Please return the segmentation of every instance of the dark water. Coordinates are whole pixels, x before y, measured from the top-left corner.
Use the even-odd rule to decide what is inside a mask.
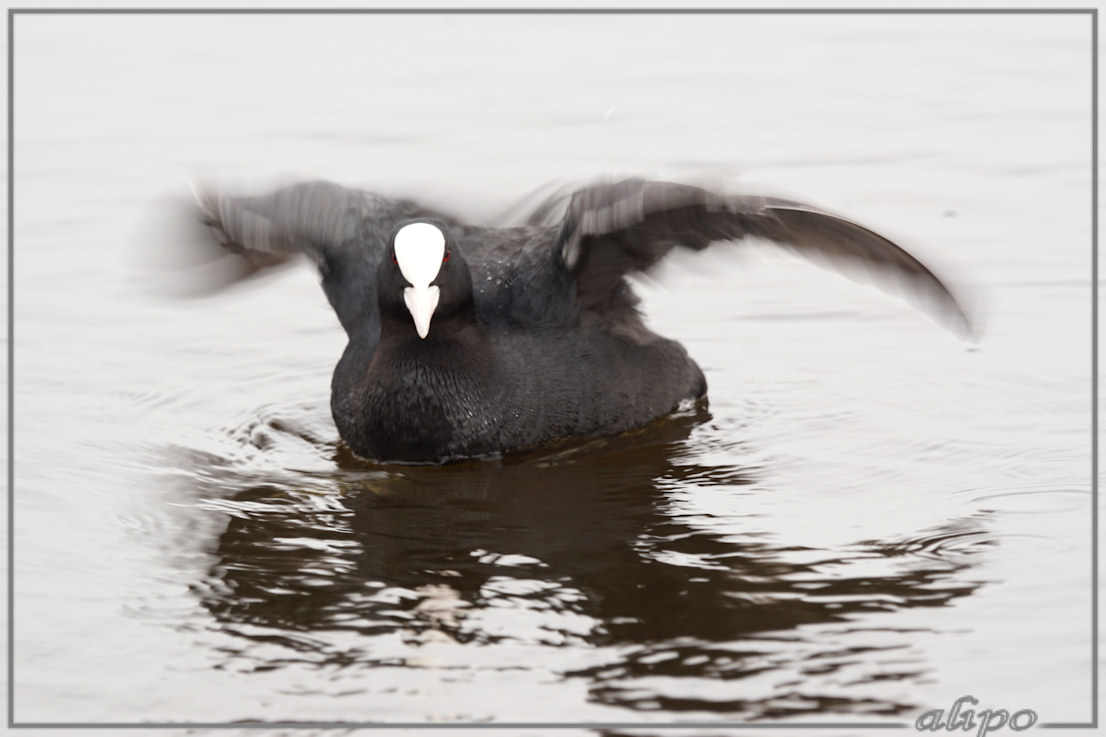
[[[906,643],[845,647],[804,635],[803,628],[848,622],[860,614],[947,605],[980,585],[964,575],[973,563],[963,540],[982,536],[978,521],[954,520],[929,538],[899,544],[865,540],[840,553],[774,541],[754,517],[732,519],[722,534],[675,510],[671,494],[682,492],[747,494],[760,468],[698,462],[692,435],[709,438],[710,413],[692,410],[627,437],[601,441],[551,454],[433,467],[365,467],[338,452],[338,469],[311,484],[301,477],[288,484],[219,468],[204,496],[234,492],[215,506],[231,516],[213,551],[215,561],[194,591],[221,631],[238,639],[223,647],[219,667],[250,671],[305,666],[352,671],[344,677],[388,681],[391,673],[411,667],[469,671],[455,656],[412,663],[412,650],[461,646],[490,659],[500,671],[531,671],[536,648],[587,649],[590,655],[559,677],[577,684],[594,704],[650,712],[740,713],[754,719],[809,713],[901,714],[911,705],[878,699],[805,693],[801,677],[769,697],[744,697],[736,682],[774,668],[773,649],[803,647],[806,661],[796,676],[856,671],[857,681],[867,681],[858,661],[901,651]],[[926,669],[917,658],[899,657],[897,667],[880,675],[889,680],[920,678]],[[886,570],[878,579],[848,571],[874,564]],[[470,716],[492,717],[491,704],[479,704]],[[667,680],[680,685],[674,694],[659,686]],[[947,544],[961,548],[957,554],[941,554]],[[274,644],[289,650],[274,660]],[[196,459],[207,470],[212,459]]]
[[[1043,724],[1090,718],[1090,363],[1089,22],[1080,16],[227,17],[19,16],[16,23],[14,714],[17,722],[403,722],[899,724],[972,693],[984,708],[1035,709]],[[408,193],[485,218],[499,215],[535,186],[617,172],[710,177],[739,190],[795,196],[847,214],[900,240],[964,290],[986,327],[979,344],[963,343],[889,296],[754,246],[677,259],[638,287],[653,329],[684,342],[708,375],[710,401],[625,436],[443,467],[370,465],[345,451],[328,414],[329,377],[344,337],[306,266],[197,298],[170,296],[190,279],[151,257],[170,252],[172,228],[148,228],[160,193],[186,194],[189,175],[266,188],[290,174]]]

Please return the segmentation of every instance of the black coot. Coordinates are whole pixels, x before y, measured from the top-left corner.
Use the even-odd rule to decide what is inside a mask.
[[[257,268],[302,252],[316,262],[324,290],[350,340],[332,379],[332,413],[342,438],[357,455],[382,461],[437,462],[533,446],[557,439],[613,434],[640,426],[706,393],[704,375],[679,343],[658,336],[644,325],[626,275],[650,268],[676,247],[700,250],[713,242],[755,237],[770,240],[819,262],[858,267],[916,297],[953,330],[970,334],[970,324],[951,293],[923,264],[895,244],[861,226],[802,204],[774,198],[723,195],[688,185],[633,179],[589,186],[570,195],[560,223],[499,229],[469,225],[415,203],[321,182],[297,184],[260,197],[231,197],[209,190],[196,193],[203,217],[221,243]]]

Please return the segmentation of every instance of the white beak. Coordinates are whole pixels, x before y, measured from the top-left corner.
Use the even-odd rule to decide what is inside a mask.
[[[425,339],[428,334],[431,320],[439,301],[440,289],[437,285],[405,287],[404,292],[404,301],[413,318],[417,333],[421,339]]]
[[[402,227],[395,236],[393,246],[396,261],[403,276],[411,286],[404,288],[404,301],[413,318],[418,335],[423,339],[428,335],[431,320],[440,298],[440,287],[430,284],[436,279],[444,261],[446,240],[443,232],[431,223],[417,222]]]

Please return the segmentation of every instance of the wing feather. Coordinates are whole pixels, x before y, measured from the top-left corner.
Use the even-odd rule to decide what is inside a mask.
[[[970,336],[974,330],[965,310],[942,280],[910,253],[877,233],[844,218],[798,202],[765,197],[723,195],[689,185],[633,179],[618,182],[594,185],[576,192],[570,200],[555,247],[560,258],[577,279],[577,296],[584,308],[602,309],[613,295],[624,294],[624,276],[635,271],[647,271],[676,247],[700,251],[712,243],[754,237],[769,240],[822,266],[833,268],[859,280],[872,282],[917,304],[959,335]]]

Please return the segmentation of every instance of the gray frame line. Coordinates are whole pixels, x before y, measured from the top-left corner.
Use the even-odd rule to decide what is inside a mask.
[[[14,10],[9,9],[7,33],[8,52],[7,89],[7,234],[8,242],[7,265],[7,424],[7,451],[8,455],[7,474],[7,571],[8,575],[7,588],[8,599],[7,616],[8,657],[7,668],[8,724],[12,725],[14,717],[14,657],[12,653],[14,642],[14,375],[14,139],[13,131],[14,121],[13,87],[14,83]]]
[[[515,15],[538,14],[563,15],[627,14],[631,15],[712,14],[900,15],[905,14],[979,15],[1091,14],[1091,515],[1091,723],[1055,722],[1041,724],[1040,729],[1097,729],[1098,720],[1098,8],[8,8],[8,720],[8,728],[157,729],[319,729],[323,728],[386,729],[514,729],[526,728],[567,729],[691,729],[712,728],[735,729],[909,729],[913,725],[905,722],[833,723],[753,723],[695,722],[530,723],[524,722],[442,724],[418,722],[259,722],[250,719],[239,722],[115,722],[107,723],[53,722],[15,723],[15,576],[14,572],[15,452],[14,390],[15,382],[14,312],[15,256],[15,115],[14,111],[15,59],[15,15],[70,14],[78,15],[219,14],[304,14]]]
[[[245,7],[215,8],[101,8],[55,7],[51,8],[14,8],[14,12],[22,14],[295,14],[398,14],[421,15],[448,14],[495,14],[506,15],[529,14],[582,15],[602,14],[663,15],[710,14],[797,14],[816,15],[839,14],[847,15],[864,14],[888,15],[907,14],[1093,14],[1094,9],[1073,7],[1061,8],[923,8],[728,8],[696,7],[687,8],[551,7],[517,8],[450,7],[432,8],[404,8],[400,7],[368,8],[325,7],[321,8],[267,8]]]
[[[1092,53],[1091,70],[1092,104],[1091,147],[1091,223],[1092,245],[1092,310],[1091,319],[1092,341],[1092,385],[1091,389],[1092,439],[1091,465],[1092,489],[1091,512],[1092,566],[1091,586],[1092,612],[1091,616],[1092,638],[1091,658],[1092,708],[1091,726],[1097,727],[1098,721],[1099,682],[1098,677],[1099,648],[1098,615],[1098,487],[1098,341],[1098,187],[1098,11],[1095,7],[1092,11],[1091,40]]]
[[[230,723],[180,722],[119,723],[99,723],[39,722],[10,725],[16,728],[158,729],[404,729],[525,729],[530,728],[565,729],[717,729],[787,729],[791,730],[816,729],[901,729],[913,728],[910,724],[900,722],[884,723],[853,723],[843,722],[839,724],[817,723],[764,723],[689,722],[676,724],[661,722],[582,722],[576,723],[486,722],[456,723],[424,722],[282,722],[243,721]]]

